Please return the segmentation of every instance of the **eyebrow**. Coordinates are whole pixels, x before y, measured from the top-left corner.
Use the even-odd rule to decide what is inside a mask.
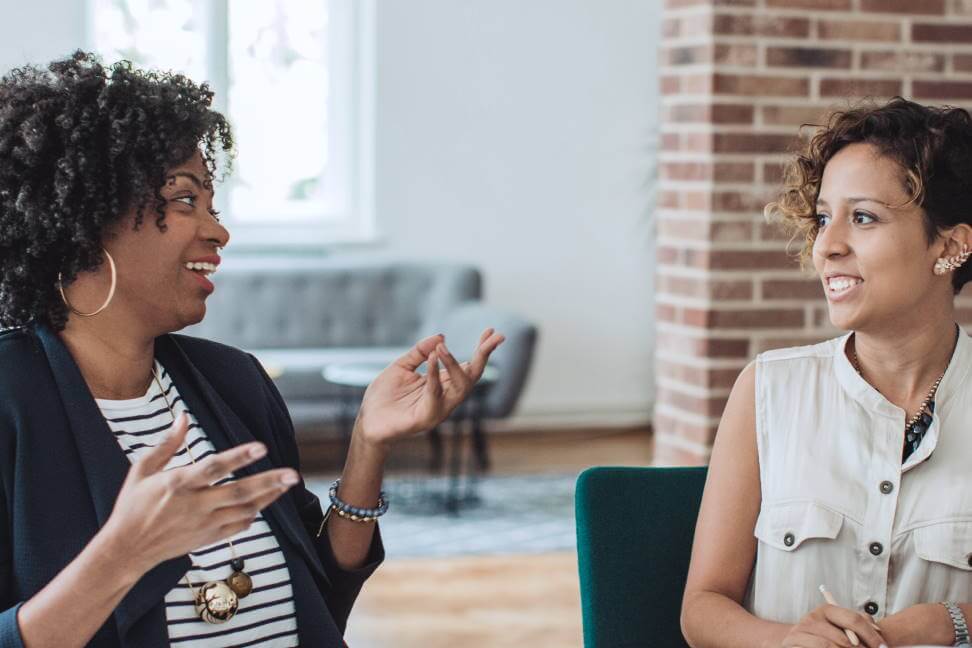
[[[877,203],[889,208],[892,206],[885,202],[872,197],[860,196],[846,198],[845,202],[852,204],[868,201]],[[827,206],[828,204],[825,200],[817,198],[816,205],[820,205]]]
[[[200,191],[204,191],[204,186],[201,180],[194,174],[190,172],[186,171],[177,171],[170,174],[167,179],[173,179],[177,177],[184,177],[189,179]]]

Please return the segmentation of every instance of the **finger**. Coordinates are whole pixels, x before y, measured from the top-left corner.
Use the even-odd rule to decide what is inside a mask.
[[[414,371],[424,362],[426,362],[430,354],[435,348],[437,344],[444,341],[444,336],[439,334],[422,339],[405,354],[396,360],[395,364],[409,371]]]
[[[480,337],[478,341],[477,346],[482,345],[484,341],[490,337],[495,331],[495,329],[491,327],[484,330]]]
[[[505,336],[498,333],[493,333],[480,343],[474,351],[473,357],[471,361],[471,377],[478,381],[483,372],[489,357],[492,353],[501,343],[505,341]]]
[[[132,466],[132,474],[143,478],[163,470],[172,457],[184,443],[189,424],[188,416],[184,411],[173,422],[162,441],[141,456]]]
[[[433,350],[428,359],[428,367],[426,381],[426,392],[435,402],[441,397],[442,389],[440,373],[438,369],[438,354]]]
[[[266,446],[258,441],[238,446],[211,456],[205,460],[187,467],[183,476],[184,484],[191,488],[208,488],[212,483],[229,475],[238,469],[250,464],[266,455]]]
[[[808,632],[800,632],[788,637],[783,644],[786,648],[833,648],[837,645],[824,637]]]
[[[439,344],[436,348],[436,355],[441,358],[449,378],[461,394],[468,391],[471,382],[470,378],[459,364],[453,355],[448,350],[444,344]]]
[[[849,630],[855,634],[857,639],[869,648],[877,648],[885,643],[881,635],[873,626],[870,620],[858,612],[835,606],[830,606],[825,611],[825,615],[830,622],[844,630]]]
[[[299,482],[299,476],[296,471],[289,468],[282,468],[269,470],[243,478],[209,489],[206,493],[207,501],[206,505],[209,510],[252,504],[272,495],[271,501],[284,492]]]

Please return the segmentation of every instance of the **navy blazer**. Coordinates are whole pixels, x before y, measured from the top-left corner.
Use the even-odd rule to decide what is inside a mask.
[[[76,557],[108,519],[130,464],[105,422],[71,354],[55,332],[42,324],[0,332],[0,613],[0,648],[24,648],[15,616],[21,604],[39,591]],[[293,428],[282,398],[256,359],[242,351],[209,341],[178,335],[164,335],[156,339],[155,354],[218,451],[258,439],[268,446],[267,456],[235,473],[245,475],[284,465],[300,470]],[[326,535],[314,538],[323,517],[319,500],[300,483],[263,511],[279,543],[290,572],[301,646],[316,647],[344,646],[342,637],[349,612],[363,583],[385,557],[377,531],[365,567],[350,571],[338,567]],[[97,648],[161,648],[169,646],[163,598],[191,566],[187,555],[159,563],[135,584],[88,645]]]

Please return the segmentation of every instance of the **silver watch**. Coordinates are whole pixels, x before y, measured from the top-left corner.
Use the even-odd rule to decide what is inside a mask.
[[[954,646],[970,646],[970,637],[968,625],[964,615],[960,607],[956,604],[952,602],[941,602],[948,612],[952,620],[954,631]]]

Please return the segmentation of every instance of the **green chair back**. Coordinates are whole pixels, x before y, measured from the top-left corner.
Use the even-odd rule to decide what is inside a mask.
[[[627,468],[597,467],[583,471],[577,481],[575,499],[577,542],[585,648],[688,648],[680,629],[680,610],[697,516],[707,471],[705,467],[679,468]]]

